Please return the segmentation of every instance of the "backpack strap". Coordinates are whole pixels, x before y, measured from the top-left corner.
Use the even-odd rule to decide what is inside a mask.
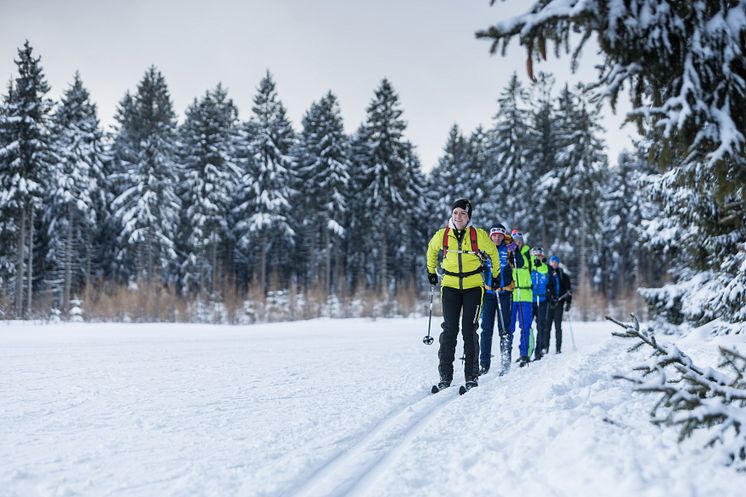
[[[447,254],[450,226],[446,226],[444,230],[443,241],[443,258],[445,258]]]
[[[471,243],[472,249],[475,254],[479,254],[477,239],[477,234],[476,229],[473,225],[471,226],[470,227],[470,233]]]

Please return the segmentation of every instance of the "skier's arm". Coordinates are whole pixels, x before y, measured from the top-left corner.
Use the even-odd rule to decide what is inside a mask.
[[[503,289],[507,291],[512,291],[514,287],[512,269],[512,267],[508,264],[505,268],[501,268],[502,273],[502,279]]]
[[[566,288],[566,297],[565,302],[566,300],[566,305],[568,308],[571,304],[572,298],[572,292],[571,281],[569,277],[566,273],[563,272],[563,278]]]
[[[519,249],[514,252],[513,251],[514,261],[514,267],[517,269],[523,268],[526,264],[525,263],[524,255],[521,250],[522,249]]]
[[[487,254],[490,260],[492,270],[493,280],[499,281],[498,277],[500,272],[500,262],[497,248],[484,230],[481,230],[477,233],[479,234],[478,243],[480,250],[484,247],[486,247],[485,251]]]
[[[443,248],[443,233],[444,229],[439,229],[434,235],[431,239],[428,245],[427,256],[427,269],[428,273],[435,273],[437,265],[438,259],[438,254]]]

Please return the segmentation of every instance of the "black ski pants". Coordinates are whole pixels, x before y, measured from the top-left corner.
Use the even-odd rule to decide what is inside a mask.
[[[463,290],[447,287],[441,287],[441,299],[443,314],[442,332],[439,338],[440,347],[438,352],[439,362],[439,373],[442,381],[452,381],[454,370],[453,364],[459,329],[459,320],[461,320],[461,330],[464,343],[465,365],[464,372],[466,381],[477,377],[479,373],[479,340],[477,331],[483,295],[483,289],[479,287]]]
[[[554,323],[556,335],[556,351],[557,353],[561,352],[562,342],[562,323],[564,308],[564,304],[561,302],[555,306],[550,306],[550,322],[547,331],[548,331],[546,344],[548,349],[551,333],[551,324]]]
[[[549,346],[549,335],[550,333],[548,320],[549,308],[549,302],[546,300],[542,302],[535,302],[533,305],[533,311],[537,326],[537,335],[535,347],[535,357],[540,358],[544,354],[544,350],[548,350]]]

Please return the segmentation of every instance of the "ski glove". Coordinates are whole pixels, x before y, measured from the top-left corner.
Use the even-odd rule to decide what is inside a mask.
[[[506,246],[507,250],[510,252],[515,252],[517,246],[515,242],[512,242]]]
[[[565,306],[565,311],[568,312],[570,311],[570,303],[566,303]]]
[[[538,268],[539,267],[541,267],[542,263],[542,261],[537,258],[535,258],[534,261],[534,266]]]
[[[434,286],[435,285],[438,283],[438,277],[436,273],[428,273],[428,280],[430,284]]]

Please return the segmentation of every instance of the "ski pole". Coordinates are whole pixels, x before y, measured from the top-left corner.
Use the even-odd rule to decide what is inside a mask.
[[[571,336],[571,338],[573,346],[573,350],[576,351],[577,349],[575,342],[574,333],[573,334],[572,319],[570,313],[572,311],[568,311],[568,323]]]
[[[551,304],[549,292],[547,291],[545,299],[546,304],[545,319],[545,332],[546,348],[542,350],[542,354],[545,350],[548,353],[552,323],[549,319],[550,313]]]
[[[423,339],[423,343],[427,345],[431,345],[434,341],[433,337],[430,334],[431,329],[432,313],[433,301],[435,285],[431,285],[431,290],[429,308],[429,313],[428,330],[427,335]]]

